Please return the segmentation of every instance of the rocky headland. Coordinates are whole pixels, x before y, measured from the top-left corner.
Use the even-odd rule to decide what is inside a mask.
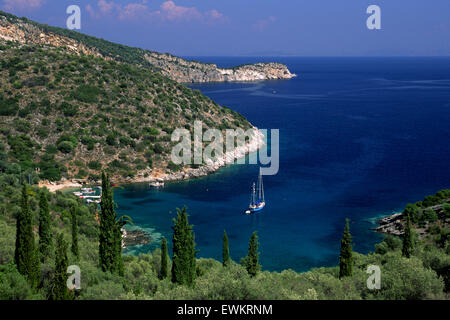
[[[187,60],[167,53],[162,53],[119,45],[72,31],[40,24],[27,19],[19,18],[9,14],[0,12],[0,39],[26,44],[49,45],[65,49],[72,53],[83,55],[91,55],[109,60],[115,60],[119,62],[126,62],[143,66],[161,72],[164,76],[181,83],[225,82],[256,81],[265,80],[288,79],[295,77],[283,63],[263,63],[249,64],[227,69],[219,68],[214,64],[210,64]]]
[[[249,64],[226,69],[217,67],[215,64],[209,64],[183,59],[179,57],[168,54],[163,54],[155,52],[148,52],[144,57],[152,64],[159,68],[164,75],[176,81],[185,83],[190,82],[196,83],[213,82],[242,82],[268,80],[291,79],[297,75],[291,73],[285,65],[280,63],[263,63]]]

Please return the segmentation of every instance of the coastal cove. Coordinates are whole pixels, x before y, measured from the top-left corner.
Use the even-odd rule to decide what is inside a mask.
[[[230,239],[231,258],[237,261],[246,254],[248,241],[252,231],[257,230],[260,238],[261,264],[265,270],[281,270],[290,268],[301,272],[315,267],[330,266],[338,264],[339,242],[346,217],[350,218],[355,252],[368,253],[383,236],[371,230],[376,226],[376,218],[402,210],[408,202],[415,202],[448,186],[450,179],[448,143],[450,136],[448,109],[450,105],[450,58],[276,58],[270,57],[266,61],[277,61],[287,65],[290,70],[299,76],[293,79],[247,83],[215,83],[190,85],[217,102],[241,113],[254,125],[261,129],[280,128],[280,170],[277,175],[264,177],[267,204],[265,209],[256,215],[247,216],[242,213],[249,201],[251,183],[257,179],[258,165],[229,165],[210,175],[196,179],[168,183],[161,189],[150,188],[147,183],[126,185],[114,191],[119,213],[130,215],[136,225],[151,233],[151,244],[126,249],[128,255],[159,248],[161,236],[167,237],[171,248],[172,220],[176,214],[176,207],[187,206],[196,236],[199,257],[209,257],[221,260],[221,237],[225,228]],[[195,60],[215,63],[222,68],[265,60],[260,58],[196,58]]]

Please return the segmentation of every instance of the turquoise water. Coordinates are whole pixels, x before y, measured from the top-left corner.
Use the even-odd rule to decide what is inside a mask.
[[[330,266],[338,264],[339,242],[346,217],[350,218],[355,250],[364,253],[370,252],[382,237],[371,230],[375,225],[375,218],[402,209],[406,203],[421,200],[424,196],[449,187],[450,135],[450,58],[269,58],[285,63],[298,77],[290,80],[249,83],[227,83],[192,85],[217,102],[241,113],[259,128],[280,128],[280,169],[277,175],[264,178],[267,205],[262,212],[251,216],[242,215],[248,203],[251,183],[257,179],[258,167],[253,165],[231,165],[210,176],[194,180],[167,184],[159,191],[144,185],[131,185],[114,191],[119,213],[130,215],[137,226],[146,228],[154,235],[152,244],[135,248],[127,253],[145,252],[159,246],[161,236],[168,238],[170,246],[172,220],[176,214],[176,208],[186,205],[194,228],[200,257],[221,258],[221,242],[223,230],[227,230],[230,240],[231,257],[237,261],[246,254],[248,241],[253,230],[257,230],[260,238],[261,263],[265,270],[281,270],[289,268],[300,271],[320,266]],[[215,63],[224,67],[263,60],[251,58],[200,58],[195,59]]]

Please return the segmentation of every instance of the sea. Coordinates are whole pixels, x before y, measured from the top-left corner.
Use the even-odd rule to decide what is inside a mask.
[[[283,63],[298,76],[292,79],[243,83],[224,83],[190,84],[190,88],[197,89],[221,105],[226,106],[244,115],[252,124],[261,129],[279,129],[279,170],[276,175],[264,176],[266,207],[257,214],[245,215],[244,211],[249,205],[251,184],[258,179],[259,165],[249,164],[237,164],[229,165],[206,177],[187,181],[167,183],[163,188],[155,189],[146,184],[127,185],[115,189],[115,200],[118,205],[117,213],[132,216],[135,228],[141,228],[151,233],[151,244],[126,249],[126,254],[144,253],[159,247],[161,238],[166,236],[171,252],[172,228],[177,209],[186,206],[194,232],[199,257],[221,259],[222,241],[224,229],[229,236],[231,258],[237,262],[247,254],[249,237],[256,230],[259,238],[260,261],[263,270],[278,271],[289,269],[301,272],[317,267],[337,266],[339,259],[340,242],[346,218],[350,219],[350,229],[353,239],[353,250],[364,254],[374,251],[374,245],[382,240],[383,236],[373,231],[377,218],[402,210],[407,203],[419,201],[425,196],[450,187],[450,58],[446,57],[232,57],[189,57],[199,61],[215,63],[220,67],[229,67],[249,63],[274,61]]]

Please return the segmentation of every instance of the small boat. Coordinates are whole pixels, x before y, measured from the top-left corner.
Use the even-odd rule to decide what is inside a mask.
[[[81,192],[85,194],[95,193],[94,189],[93,191],[92,188],[81,188]]]
[[[149,184],[151,187],[160,187],[164,186],[164,182],[158,181],[154,182],[153,182]]]
[[[257,212],[262,210],[265,206],[264,192],[263,183],[261,172],[261,169],[260,172],[258,179],[258,186],[254,183],[252,184],[251,199],[249,207],[244,213],[249,214]]]

